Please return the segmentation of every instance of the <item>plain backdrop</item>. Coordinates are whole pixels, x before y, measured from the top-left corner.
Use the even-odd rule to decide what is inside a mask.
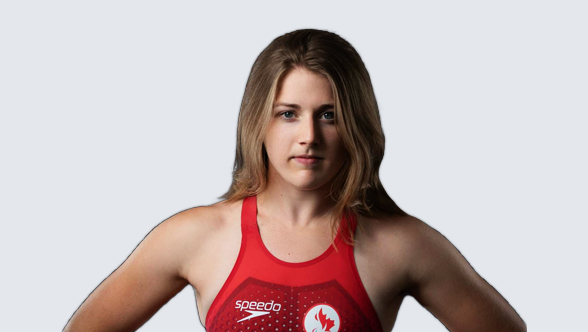
[[[191,207],[212,204],[229,188],[235,151],[237,116],[247,77],[258,54],[276,37],[299,28],[317,28],[336,32],[356,47],[371,75],[386,137],[386,152],[380,173],[384,186],[401,208],[437,229],[456,246],[477,272],[505,297],[533,331],[577,331],[585,329],[586,267],[587,194],[588,28],[588,5],[582,1],[396,1],[372,4],[338,1],[255,2],[139,1],[3,1],[0,6],[0,185],[1,331],[59,331],[91,292],[122,263],[154,226],[176,213]],[[204,331],[198,319],[192,286],[188,286],[153,316],[139,331]],[[412,298],[405,298],[393,331],[447,331],[443,325]]]

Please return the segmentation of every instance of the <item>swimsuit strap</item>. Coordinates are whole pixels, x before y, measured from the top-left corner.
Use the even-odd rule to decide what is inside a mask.
[[[242,222],[241,224],[242,228],[242,234],[244,235],[249,233],[253,231],[257,226],[257,201],[256,196],[247,196],[243,201],[241,218]]]

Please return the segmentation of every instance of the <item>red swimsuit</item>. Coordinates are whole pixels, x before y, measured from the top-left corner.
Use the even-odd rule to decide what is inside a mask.
[[[336,251],[332,245],[321,255],[309,261],[297,263],[291,263],[280,260],[270,253],[262,242],[257,225],[257,208],[256,195],[244,199],[242,207],[242,239],[240,251],[236,262],[228,278],[210,307],[205,322],[206,330],[210,332],[238,331],[253,332],[286,331],[327,332],[350,331],[348,332],[371,331],[382,332],[381,324],[357,272],[352,247],[343,241],[341,232],[344,228],[340,226],[335,239]],[[350,219],[352,228],[356,226],[356,221],[353,215]],[[348,220],[344,217],[341,224]]]

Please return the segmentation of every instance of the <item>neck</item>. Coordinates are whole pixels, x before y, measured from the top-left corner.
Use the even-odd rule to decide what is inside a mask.
[[[325,184],[320,188],[313,190],[301,190],[292,186],[280,185],[274,181],[269,183],[265,190],[257,195],[257,201],[258,215],[273,221],[281,223],[284,227],[299,227],[323,225],[328,222],[331,215],[331,211],[336,202],[328,196],[330,187],[330,183]]]

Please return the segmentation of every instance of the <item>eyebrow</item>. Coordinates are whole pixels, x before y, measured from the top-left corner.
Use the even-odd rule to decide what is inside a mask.
[[[291,103],[279,102],[278,102],[274,104],[274,108],[281,106],[285,106],[290,107],[295,109],[299,109],[301,108],[300,105]],[[319,107],[318,110],[320,111],[331,108],[334,108],[334,104],[332,103],[327,103],[329,104],[324,104]]]

